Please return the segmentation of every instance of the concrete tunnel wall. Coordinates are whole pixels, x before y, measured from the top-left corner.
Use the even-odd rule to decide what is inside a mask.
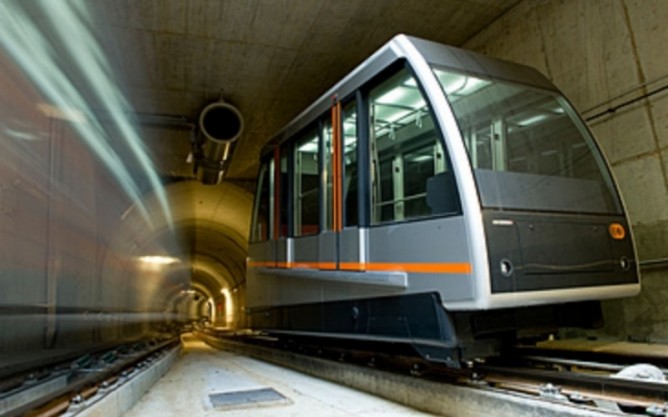
[[[33,83],[4,56],[0,56],[3,70],[0,79],[2,124],[0,128],[0,323],[0,352],[39,350],[45,348],[63,348],[135,338],[157,333],[175,318],[164,311],[164,304],[158,303],[171,289],[187,283],[187,276],[181,271],[167,273],[159,268],[150,268],[138,257],[145,254],[161,254],[174,249],[174,241],[166,240],[141,244],[135,231],[153,228],[151,218],[143,215],[127,218],[128,208],[139,203],[140,187],[137,183],[123,183],[123,174],[132,179],[132,166],[120,164],[126,170],[112,171],[107,164],[114,155],[133,160],[123,145],[104,141],[117,133],[114,126],[97,126],[91,138],[109,153],[96,152],[82,137],[83,130],[93,125],[91,120],[75,119],[82,116],[58,114],[35,88]]]
[[[550,78],[563,91],[585,118],[590,118],[620,104],[656,90],[668,83],[668,25],[668,8],[665,0],[565,0],[561,1],[525,0],[466,43],[465,48],[536,67]],[[668,256],[668,93],[664,91],[600,116],[588,122],[613,169],[630,216],[640,261],[666,260]],[[607,324],[602,334],[641,340],[668,341],[668,310],[662,307],[668,298],[668,270],[665,263],[661,267],[642,270],[642,292],[638,297],[604,303],[604,312]]]

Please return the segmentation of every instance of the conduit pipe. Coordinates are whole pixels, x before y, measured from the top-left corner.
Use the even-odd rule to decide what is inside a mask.
[[[233,150],[235,142],[243,132],[244,124],[242,115],[237,108],[221,100],[207,105],[200,113],[198,123],[199,135],[193,144],[194,170],[199,181],[206,185],[218,185],[222,180]]]

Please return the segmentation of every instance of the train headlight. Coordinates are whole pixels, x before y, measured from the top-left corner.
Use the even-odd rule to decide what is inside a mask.
[[[620,240],[624,239],[626,235],[626,231],[623,225],[618,223],[613,223],[611,224],[610,224],[608,229],[611,237],[616,240]]]
[[[620,266],[623,270],[627,271],[629,270],[631,266],[631,262],[626,256],[622,256],[620,259]]]
[[[507,277],[511,276],[513,273],[513,265],[511,261],[507,259],[502,259],[500,262],[500,270],[502,274],[503,275]]]

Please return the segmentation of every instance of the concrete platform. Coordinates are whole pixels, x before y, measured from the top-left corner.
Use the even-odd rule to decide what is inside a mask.
[[[346,387],[231,352],[216,350],[189,334],[183,336],[182,356],[174,366],[125,416],[130,417],[159,416],[219,416],[222,411],[226,417],[246,416],[289,417],[306,416],[332,417],[359,416],[369,417],[432,416],[384,399]],[[263,402],[244,401],[237,403],[214,407],[210,394],[242,393],[270,388],[283,397]]]
[[[537,397],[533,395],[507,391],[478,384],[474,384],[466,386],[449,384],[402,374],[389,372],[379,369],[323,359],[292,352],[245,344],[224,339],[208,338],[207,342],[220,348],[256,358],[324,379],[404,405],[413,410],[418,410],[433,415],[449,417],[478,417],[483,416],[506,417],[610,417],[611,412],[583,405],[579,405]],[[205,334],[198,335],[206,339]]]

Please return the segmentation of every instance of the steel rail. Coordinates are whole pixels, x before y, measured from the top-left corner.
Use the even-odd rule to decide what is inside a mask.
[[[10,417],[26,415],[32,411],[52,404],[56,404],[60,407],[64,402],[78,395],[92,395],[97,391],[97,387],[106,381],[114,381],[118,374],[128,369],[133,368],[158,351],[177,345],[179,341],[178,337],[174,337],[151,346],[146,347],[142,350],[128,354],[120,355],[115,361],[100,369],[90,368],[72,369],[68,378],[70,379],[66,386],[57,389],[39,398],[34,399],[28,403],[7,412],[3,417]],[[126,345],[122,345],[115,348],[121,348]]]
[[[575,391],[583,389],[603,395],[627,398],[631,396],[640,398],[658,403],[665,403],[668,399],[668,384],[641,380],[633,380],[568,371],[560,371],[526,368],[516,368],[484,365],[477,368],[477,371],[482,373],[484,379],[492,379],[496,377],[511,377],[525,381],[538,382],[544,384],[549,383],[561,386]]]

